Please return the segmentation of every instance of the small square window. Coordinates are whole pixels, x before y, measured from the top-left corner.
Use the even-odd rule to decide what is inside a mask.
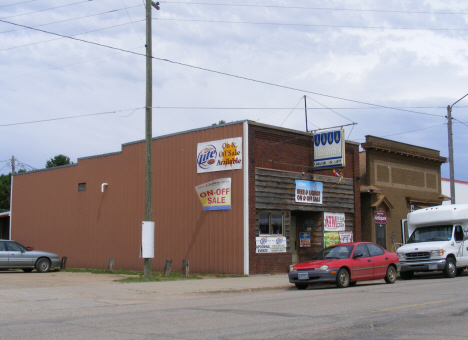
[[[78,191],[86,191],[86,183],[79,183],[78,186]]]
[[[283,231],[284,223],[283,214],[265,213],[259,213],[259,235],[282,235]]]

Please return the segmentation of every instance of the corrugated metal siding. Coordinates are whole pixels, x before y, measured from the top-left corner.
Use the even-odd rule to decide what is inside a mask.
[[[145,143],[126,144],[120,153],[82,159],[74,166],[35,172],[14,176],[12,208],[12,238],[27,246],[32,246],[36,249],[51,251],[68,257],[68,267],[106,268],[109,258],[115,258],[114,268],[143,270],[143,260],[139,258],[141,239],[141,223],[144,218],[144,183]],[[181,270],[182,259],[189,259],[191,272],[243,274],[243,170],[225,171],[197,174],[196,165],[197,143],[242,136],[242,123],[210,129],[190,132],[153,140],[153,220],[155,224],[155,256],[152,269],[162,270],[166,259],[173,259],[173,270]],[[230,211],[204,211],[194,189],[195,186],[212,180],[226,177],[232,177],[232,206]],[[86,183],[86,191],[78,192],[78,183]],[[108,183],[104,193],[100,192],[102,183]]]

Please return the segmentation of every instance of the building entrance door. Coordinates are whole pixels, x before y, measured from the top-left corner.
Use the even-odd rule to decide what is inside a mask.
[[[296,220],[296,216],[291,216],[291,221],[290,240],[290,249],[292,253],[292,264],[294,264],[298,263],[297,241],[297,235]]]
[[[376,224],[378,223],[375,224],[376,230],[376,244],[380,245],[382,248],[387,249],[386,246],[386,224]]]

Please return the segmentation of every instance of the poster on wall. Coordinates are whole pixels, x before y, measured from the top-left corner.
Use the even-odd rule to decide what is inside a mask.
[[[324,231],[345,231],[345,214],[343,213],[338,213],[324,212]]]
[[[311,245],[310,232],[301,232],[299,233],[300,239],[300,247],[310,247]]]
[[[314,169],[320,169],[341,167],[345,167],[345,146],[344,129],[340,129],[333,131],[315,134],[314,135]]]
[[[322,204],[323,188],[323,183],[319,182],[315,182],[302,180],[295,180],[296,184],[295,193],[295,202],[301,203],[318,204]]]
[[[203,210],[207,211],[220,210],[231,210],[231,178],[224,178],[212,181],[196,186],[195,189],[203,207]]]
[[[271,253],[286,252],[286,237],[256,237],[256,253]]]
[[[328,246],[339,244],[339,234],[340,233],[332,231],[334,232],[324,232],[324,243],[325,247],[330,247]]]
[[[242,169],[242,137],[238,137],[236,138],[230,138],[214,141],[202,143],[198,143],[197,148],[197,173],[201,173],[218,171]]]
[[[339,243],[348,243],[353,242],[353,232],[351,231],[342,231],[340,232],[339,233]]]
[[[387,222],[387,216],[385,211],[375,211],[374,214],[374,220],[375,224],[386,224]]]

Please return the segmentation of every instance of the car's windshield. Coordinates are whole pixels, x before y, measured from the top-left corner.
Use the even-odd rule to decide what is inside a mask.
[[[335,246],[326,248],[320,251],[317,255],[313,257],[314,260],[333,259],[345,259],[349,258],[352,252],[354,246],[352,245],[344,245],[342,246]]]
[[[452,236],[453,225],[440,225],[436,226],[421,227],[415,230],[412,234],[407,243],[429,242],[434,241],[447,241],[451,240]]]

